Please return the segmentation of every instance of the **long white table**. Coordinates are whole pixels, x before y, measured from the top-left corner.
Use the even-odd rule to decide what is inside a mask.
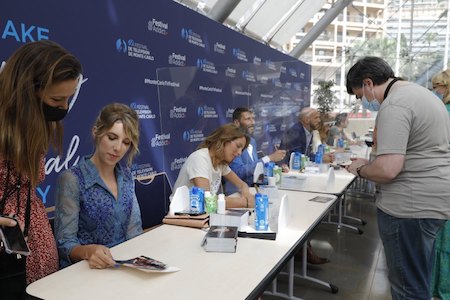
[[[209,253],[204,251],[200,244],[205,234],[203,230],[169,225],[163,225],[115,247],[111,251],[115,259],[126,259],[142,255],[154,258],[181,269],[179,272],[162,274],[148,273],[122,267],[99,270],[89,268],[86,261],[79,262],[33,283],[27,287],[27,293],[33,296],[49,300],[54,299],[188,299],[256,299],[276,277],[281,270],[301,247],[312,230],[328,212],[336,201],[336,197],[332,196],[333,200],[326,203],[308,201],[318,195],[313,193],[289,192],[288,203],[292,215],[286,229],[278,233],[276,241],[245,238],[239,238],[236,253]]]
[[[336,224],[338,228],[345,227],[356,231],[360,234],[364,233],[360,228],[342,222],[342,218],[348,218],[358,220],[364,225],[365,221],[353,217],[347,216],[346,209],[343,207],[345,192],[348,188],[355,180],[356,176],[341,168],[341,169],[334,171],[335,177],[334,181],[330,182],[328,180],[328,172],[324,173],[315,173],[307,174],[296,172],[283,173],[281,189],[290,189],[298,191],[307,192],[329,194],[334,195],[338,197],[338,221],[336,222],[329,221],[327,223]],[[289,180],[289,177],[295,177],[299,179],[295,186],[288,187],[283,184],[283,180]]]

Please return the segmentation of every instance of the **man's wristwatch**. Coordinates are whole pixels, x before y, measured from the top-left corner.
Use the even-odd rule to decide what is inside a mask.
[[[362,165],[358,167],[357,166],[356,171],[359,177],[363,177],[360,172],[361,172],[362,168],[366,165]]]

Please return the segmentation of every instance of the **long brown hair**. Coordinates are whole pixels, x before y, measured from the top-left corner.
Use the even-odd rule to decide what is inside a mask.
[[[45,92],[50,86],[64,81],[77,79],[81,73],[82,67],[78,60],[70,53],[55,42],[47,41],[39,41],[25,44],[13,53],[0,73],[0,155],[6,160],[12,162],[18,172],[29,177],[32,186],[37,186],[38,182],[41,156],[46,153],[50,145],[61,154],[62,150],[62,144],[63,130],[61,122],[47,122],[44,117],[42,105],[42,99],[38,96],[38,92]]]
[[[108,130],[112,128],[115,122],[121,121],[123,125],[125,134],[131,141],[131,145],[128,154],[127,166],[131,166],[132,160],[139,151],[138,147],[139,141],[139,125],[137,113],[127,105],[119,103],[112,103],[103,107],[96,120],[94,126],[94,139],[96,146],[102,137],[106,134]]]
[[[239,127],[231,123],[230,124],[226,124],[218,128],[212,133],[199,145],[198,149],[203,148],[207,148],[212,156],[212,163],[214,168],[223,163],[224,161],[224,145],[236,139],[240,138],[245,137],[246,141],[243,149],[247,148],[250,141],[249,136],[242,131]]]

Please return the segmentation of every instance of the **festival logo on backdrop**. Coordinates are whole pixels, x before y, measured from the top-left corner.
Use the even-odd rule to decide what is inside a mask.
[[[241,74],[242,78],[248,81],[252,82],[256,82],[256,76],[251,72],[247,70],[243,70]]]
[[[152,112],[152,111],[149,106],[150,105],[144,104],[138,104],[134,102],[130,104],[130,108],[131,108],[136,111],[137,115],[138,113],[138,118],[141,119],[145,120],[146,119],[156,119],[156,114]]]
[[[169,118],[172,119],[185,119],[187,116],[187,107],[179,106],[172,106],[174,107],[169,110]]]
[[[246,54],[245,51],[242,50],[238,48],[233,48],[233,50],[232,52],[234,57],[241,61],[248,62],[248,59]]]
[[[217,41],[214,45],[214,52],[222,54],[225,54],[226,50],[226,45],[218,42]]]
[[[256,65],[260,66],[259,65],[261,64],[261,60],[262,61],[260,57],[254,56],[253,60],[253,64]]]
[[[214,63],[204,58],[203,59],[199,58],[197,60],[197,68],[203,71],[204,72],[215,74],[218,74],[218,71],[217,71]]]
[[[206,41],[203,40],[205,39],[201,37],[201,35],[195,32],[191,29],[182,28],[181,31],[181,37],[189,43],[196,46],[203,48],[207,48]]]
[[[169,133],[165,133],[167,134],[155,134],[155,136],[151,138],[151,147],[163,147],[169,145],[171,140],[171,134]]]
[[[168,35],[169,33],[169,24],[162,21],[156,20],[154,17],[153,19],[148,21],[147,27],[149,31],[155,32],[162,35]]]
[[[157,172],[150,163],[146,163],[142,164],[132,164],[131,168],[131,172],[134,178],[140,177],[147,176],[157,173]]]
[[[214,107],[210,107],[206,105],[202,105],[204,106],[199,106],[197,110],[197,115],[205,119],[216,118],[218,118],[218,114],[215,108]]]
[[[265,61],[266,67],[271,70],[275,71],[276,69],[275,63],[268,59],[268,60]]]
[[[133,39],[129,39],[127,43],[125,40],[120,38],[119,37],[116,41],[116,49],[119,53],[123,53],[128,55],[128,57],[131,57],[145,60],[154,61],[154,57],[150,52],[147,45],[135,42]]]
[[[225,71],[225,75],[226,77],[235,78],[236,76],[236,69],[229,67],[227,67]]]
[[[181,66],[185,66],[186,64],[186,55],[179,54],[171,52],[173,53],[169,55],[168,59],[168,63],[171,65]]]
[[[179,158],[174,158],[170,163],[170,170],[173,171],[180,170],[182,167],[184,163],[187,159],[187,157],[183,157]]]
[[[200,130],[191,129],[191,130],[183,132],[183,140],[186,142],[195,143],[202,142],[205,138],[204,133]]]
[[[228,118],[232,119],[233,111],[234,113],[234,108],[227,108],[226,113],[226,118]]]

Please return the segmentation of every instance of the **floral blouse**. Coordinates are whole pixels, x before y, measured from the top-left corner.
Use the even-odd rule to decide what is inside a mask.
[[[36,196],[35,189],[30,188],[30,221],[27,240],[31,253],[26,260],[26,280],[28,284],[41,278],[58,270],[58,260],[56,244],[51,227],[48,220],[46,211],[42,200]],[[29,181],[27,177],[21,176],[21,188],[19,194],[19,206],[18,208],[16,192],[6,199],[3,214],[8,215],[15,214],[20,224],[25,224],[25,213],[29,187]],[[12,183],[17,182],[19,175],[16,169],[10,164],[9,178],[7,178],[7,163],[4,159],[0,159],[0,198],[1,200],[6,188],[10,188]],[[41,163],[39,180],[40,182],[45,178],[44,157],[42,157]]]
[[[116,165],[115,172],[118,184],[118,195],[117,200],[102,180],[95,166],[88,156],[82,158],[78,164],[60,175],[56,183],[55,217],[55,233],[60,259],[61,267],[65,267],[71,264],[70,254],[75,245],[98,244],[112,247],[142,233],[142,225],[140,211],[135,192],[134,180],[129,169],[124,169],[118,164]]]

